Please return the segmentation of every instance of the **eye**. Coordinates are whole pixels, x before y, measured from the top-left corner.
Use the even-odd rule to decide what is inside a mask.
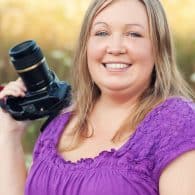
[[[107,36],[108,34],[108,32],[104,31],[98,31],[100,32],[96,32],[95,35],[96,36]]]
[[[130,32],[126,33],[127,36],[136,37],[141,37],[143,36],[139,33],[135,32]]]

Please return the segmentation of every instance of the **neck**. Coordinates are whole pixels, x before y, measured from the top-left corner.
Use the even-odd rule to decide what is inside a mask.
[[[99,116],[100,116],[106,120],[111,121],[119,118],[124,119],[128,116],[130,115],[132,108],[135,104],[138,98],[135,97],[133,98],[128,97],[128,98],[124,96],[119,98],[119,97],[103,95],[101,95],[97,101],[95,105],[93,111],[93,115],[94,113],[96,117]]]
[[[107,133],[113,135],[115,132],[127,118],[131,114],[132,110],[132,108],[135,104],[137,100],[137,98],[132,98],[128,97],[128,98],[124,96],[120,98],[115,96],[113,97],[114,96],[101,95],[97,101],[90,116],[90,121],[95,130],[99,129],[98,130],[99,133]]]
[[[119,108],[119,107],[122,108],[132,107],[138,100],[138,96],[122,95],[117,95],[119,94],[113,95],[102,94],[99,99],[98,102],[99,104],[104,106],[112,110],[112,109]]]

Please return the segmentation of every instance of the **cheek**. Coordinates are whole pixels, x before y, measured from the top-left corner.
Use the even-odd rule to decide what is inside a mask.
[[[102,59],[103,56],[105,52],[105,48],[104,44],[101,44],[97,41],[93,40],[89,40],[89,41],[87,45],[87,55],[88,63],[91,62],[97,61]]]
[[[140,72],[138,74],[142,75],[142,78],[140,78],[141,80],[145,81],[151,78],[152,71],[154,67],[154,56],[152,48],[152,45],[150,41],[144,40],[146,41],[141,42],[141,44],[139,46],[135,47],[134,51],[135,57],[135,63],[139,65],[139,68],[136,70]]]
[[[140,53],[143,54],[139,56],[142,56],[143,60],[147,61],[145,62],[147,63],[154,64],[154,56],[151,43],[148,41],[146,41],[145,44],[144,43],[142,47],[140,47]]]

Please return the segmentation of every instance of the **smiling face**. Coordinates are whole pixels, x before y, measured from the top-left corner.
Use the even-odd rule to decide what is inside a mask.
[[[151,74],[154,67],[154,59],[152,49],[152,44],[149,35],[148,17],[144,6],[139,0],[117,0],[106,7],[95,17],[93,21],[87,46],[87,58],[89,71],[93,80],[101,91],[101,94],[112,94],[122,92],[130,95],[134,94],[135,96],[139,95],[149,86],[151,78]]]

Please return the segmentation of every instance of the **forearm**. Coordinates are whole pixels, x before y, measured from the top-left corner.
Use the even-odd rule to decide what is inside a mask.
[[[26,169],[25,165],[23,149],[19,139],[15,137],[8,135],[1,135],[0,138],[0,194],[13,195],[23,195],[24,193],[24,188],[26,177]]]

